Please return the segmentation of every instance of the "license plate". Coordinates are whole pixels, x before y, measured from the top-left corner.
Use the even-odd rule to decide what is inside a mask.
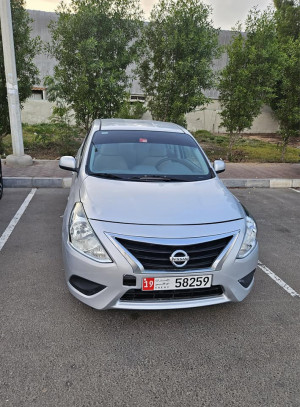
[[[186,277],[163,277],[147,278],[143,278],[142,285],[142,291],[166,290],[187,289],[204,288],[211,287],[212,279],[212,275],[202,275],[204,276]]]

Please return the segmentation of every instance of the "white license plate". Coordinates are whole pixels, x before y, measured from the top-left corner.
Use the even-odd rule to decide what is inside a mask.
[[[172,277],[163,277],[147,278],[143,278],[142,283],[142,291],[165,290],[188,289],[203,288],[211,287],[212,279],[212,275],[202,275],[204,276]]]

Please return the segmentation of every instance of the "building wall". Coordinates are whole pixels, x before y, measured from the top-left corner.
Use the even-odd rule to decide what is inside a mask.
[[[57,21],[58,17],[56,13],[34,10],[28,10],[29,15],[32,20],[31,25],[32,30],[30,35],[34,38],[38,36],[42,40],[44,44],[51,44],[51,33],[49,28],[49,24],[53,21]],[[34,61],[39,70],[39,82],[35,85],[39,86],[43,86],[44,82],[44,78],[47,76],[52,76],[54,72],[54,68],[56,64],[56,60],[45,52],[44,52],[35,56]]]
[[[187,114],[187,126],[190,131],[194,131],[203,129],[215,133],[226,133],[226,129],[221,126],[221,118],[220,114],[221,110],[220,102],[217,100],[213,100],[206,108],[205,110],[197,110],[194,112]],[[276,133],[279,128],[278,123],[274,117],[271,108],[268,106],[263,106],[260,115],[255,118],[251,128],[244,131],[246,133]]]
[[[50,117],[52,113],[52,108],[54,104],[46,100],[38,100],[28,99],[24,104],[24,106],[21,112],[22,123],[32,124],[36,124],[48,122],[50,121]]]
[[[194,112],[187,114],[187,126],[190,131],[205,130],[216,133],[224,133],[227,131],[220,126],[221,119],[220,114],[220,104],[218,100],[212,100],[205,110],[197,110]],[[34,124],[48,122],[51,115],[54,104],[46,100],[37,100],[29,99],[24,105],[22,112],[22,119],[23,123]],[[263,106],[261,113],[254,121],[251,129],[245,130],[245,133],[276,133],[278,130],[278,124],[273,117],[272,110],[267,106]],[[151,119],[151,115],[150,112],[146,112],[143,117],[143,119]]]

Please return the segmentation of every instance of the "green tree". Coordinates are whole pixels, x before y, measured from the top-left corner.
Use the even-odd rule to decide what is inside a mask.
[[[300,35],[300,7],[299,0],[274,0],[274,4],[276,9],[275,17],[276,19],[277,31],[279,38],[282,42],[286,42],[290,37],[294,40],[298,39]]]
[[[241,32],[241,28],[239,25],[237,31],[227,49],[229,60],[228,64],[220,74],[220,78],[218,87],[220,92],[220,101],[222,109],[221,114],[222,120],[221,124],[226,128],[229,134],[229,138],[228,159],[231,159],[234,145],[244,130],[251,127],[253,120],[260,112],[263,104],[268,103],[274,98],[274,87],[276,82],[280,76],[281,72],[282,55],[279,49],[273,11],[270,10],[260,13],[254,8],[247,17],[246,24],[246,32],[244,36]]]
[[[154,119],[170,121],[181,124],[185,124],[185,114],[208,102],[208,98],[203,94],[203,90],[211,87],[213,82],[213,75],[211,67],[212,59],[217,56],[218,42],[218,31],[213,28],[210,18],[211,8],[198,0],[161,0],[152,10],[149,24],[144,26],[141,44],[142,52],[140,56],[137,70],[141,85],[148,99],[148,106]]]
[[[117,116],[120,118],[127,119],[141,119],[144,113],[146,113],[147,109],[144,104],[144,103],[140,101],[136,101],[132,102],[130,100],[130,96],[129,94],[127,100],[124,101],[119,112]]]
[[[31,20],[27,12],[24,8],[24,0],[11,0],[13,27],[17,74],[18,80],[19,96],[21,107],[23,102],[31,95],[33,85],[38,82],[38,70],[33,61],[34,57],[40,50],[40,42],[39,38],[32,39],[30,36],[31,30]],[[9,113],[8,108],[6,84],[4,63],[2,39],[0,34],[0,141],[1,143],[1,138],[10,133]]]
[[[280,50],[283,56],[281,71],[281,75],[275,86],[275,95],[271,102],[271,106],[280,125],[280,132],[282,139],[282,161],[284,161],[286,149],[291,138],[300,135],[300,42],[300,8],[299,1],[287,0],[273,0],[276,7],[275,17],[278,39]]]
[[[62,2],[58,8],[59,20],[51,24],[52,38],[51,54],[55,57],[58,63],[54,71],[55,88],[59,90],[57,97],[64,99],[70,108],[74,110],[77,122],[87,128],[93,119],[100,117],[107,118],[116,115],[127,95],[129,84],[129,77],[125,70],[131,64],[136,54],[136,44],[134,40],[137,36],[139,31],[141,16],[138,0],[71,0],[70,6]]]
[[[220,93],[219,99],[221,104],[222,110],[220,114],[222,119],[221,124],[226,129],[229,134],[229,144],[227,158],[232,161],[232,156],[233,148],[239,138],[242,131],[246,128],[251,127],[253,119],[259,109],[257,102],[248,91],[248,85],[252,83],[251,76],[247,69],[247,64],[248,56],[245,47],[245,39],[239,31],[235,35],[231,43],[227,48],[227,52],[229,60],[228,64],[221,73],[218,86]]]

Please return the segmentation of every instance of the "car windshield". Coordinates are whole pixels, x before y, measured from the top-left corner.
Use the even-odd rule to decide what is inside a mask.
[[[196,181],[209,179],[214,176],[205,157],[192,137],[184,133],[163,132],[157,131],[127,131],[113,130],[109,131],[99,130],[94,135],[91,144],[87,162],[86,170],[89,175],[113,179],[136,181],[142,181],[157,182],[162,181],[166,182],[171,181]]]

